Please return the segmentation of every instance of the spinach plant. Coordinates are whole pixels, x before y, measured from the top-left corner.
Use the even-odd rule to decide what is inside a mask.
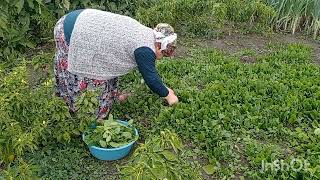
[[[160,131],[160,135],[151,137],[146,140],[145,144],[140,144],[128,161],[126,165],[118,167],[122,176],[122,179],[138,180],[145,179],[147,180],[152,179],[191,179],[198,180],[202,179],[200,175],[199,166],[198,166],[187,160],[185,156],[184,157],[185,151],[183,145],[178,135],[172,132],[168,129],[163,129],[165,130]]]

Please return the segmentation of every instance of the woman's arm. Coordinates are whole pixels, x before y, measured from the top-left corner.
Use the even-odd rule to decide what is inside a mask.
[[[142,75],[144,79],[145,82],[152,91],[157,94],[161,97],[166,97],[170,94],[168,89],[163,83],[156,69],[155,63],[156,59],[156,56],[152,49],[148,47],[141,47],[137,49],[136,49],[134,53],[135,59],[138,66],[139,71]]]

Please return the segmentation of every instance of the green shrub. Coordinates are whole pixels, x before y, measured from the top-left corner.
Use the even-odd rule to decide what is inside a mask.
[[[263,2],[260,0],[219,0],[219,2],[222,2],[226,4],[227,10],[227,16],[229,21],[233,22],[236,26],[245,27],[249,30],[255,30],[256,32],[261,31],[265,31],[272,26],[271,25],[272,18],[276,15],[272,7],[268,6]]]
[[[31,162],[27,162],[20,158],[15,161],[13,166],[7,166],[9,167],[1,172],[0,170],[0,179],[12,180],[19,179],[25,179],[30,180],[39,179],[38,177],[37,179],[36,173],[38,170],[37,166],[36,166]]]
[[[161,0],[149,8],[140,7],[137,11],[136,18],[146,25],[151,27],[155,27],[158,23],[165,22],[170,24],[182,35],[210,36],[216,35],[219,31],[218,29],[224,24],[225,18],[226,8],[224,4],[220,4],[210,0],[203,1],[197,0],[177,0],[173,1],[165,0]]]
[[[7,172],[10,174],[21,170],[19,163],[24,161],[20,158],[27,152],[33,152],[41,146],[45,145],[50,142],[68,143],[72,137],[78,136],[87,128],[88,124],[95,120],[95,107],[98,107],[97,94],[90,91],[83,93],[77,102],[79,108],[77,116],[71,117],[69,110],[62,98],[55,96],[53,81],[52,79],[44,76],[42,80],[31,76],[33,75],[29,72],[36,71],[31,68],[41,68],[35,76],[40,76],[43,61],[53,60],[51,54],[44,55],[36,56],[33,61],[29,62],[24,61],[9,72],[5,72],[0,81],[0,165],[7,167]],[[52,77],[51,70],[47,76]],[[30,63],[35,66],[29,66]],[[41,72],[45,74],[48,72]],[[38,81],[34,83],[30,82]],[[22,165],[27,163],[22,163]]]
[[[0,59],[5,58],[18,49],[23,48],[21,47],[27,48],[25,47],[32,48],[36,46],[32,40],[32,37],[30,33],[30,24],[32,20],[31,14],[39,14],[41,9],[41,1],[31,0],[30,1],[18,0],[10,1],[6,0],[0,2]]]
[[[121,179],[137,179],[135,180],[142,179],[192,179],[197,180],[201,179],[199,168],[191,165],[183,156],[184,151],[183,146],[177,134],[173,133],[167,129],[160,132],[160,136],[154,136],[147,140],[145,144],[140,144],[138,148],[134,152],[126,165],[119,168],[122,176]]]
[[[28,48],[33,48],[42,43],[48,42],[49,39],[53,39],[53,28],[58,18],[73,10],[83,8],[94,8],[132,16],[134,16],[136,7],[136,3],[143,4],[147,4],[147,1],[141,0],[138,1],[124,0],[119,1],[115,0],[110,1],[100,0],[77,1],[63,0],[49,0],[45,1],[39,0],[4,0],[0,2],[0,55],[1,63],[5,62],[11,59],[16,59],[17,56],[12,57],[12,54],[17,54]]]
[[[150,7],[142,7],[137,10],[137,19],[149,26],[153,27],[160,22],[166,22],[174,26],[180,34],[192,36],[216,36],[223,32],[221,29],[226,22],[232,22],[237,25],[240,25],[248,30],[263,31],[270,29],[271,20],[275,14],[272,8],[259,0],[208,0],[202,1],[198,0],[194,1],[188,0],[179,0],[173,1],[165,0],[161,0]]]

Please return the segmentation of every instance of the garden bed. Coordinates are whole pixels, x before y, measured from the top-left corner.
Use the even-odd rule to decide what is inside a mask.
[[[319,125],[319,94],[320,90],[319,77],[319,66],[314,64],[312,56],[314,52],[311,47],[293,44],[287,45],[274,44],[276,48],[265,45],[265,50],[262,54],[251,51],[250,47],[240,48],[230,52],[226,49],[222,48],[225,53],[216,50],[217,46],[204,45],[197,41],[191,42],[185,39],[182,44],[193,43],[197,45],[187,49],[188,56],[183,55],[176,59],[160,61],[158,67],[161,75],[166,83],[174,88],[180,98],[180,103],[173,107],[166,107],[158,97],[151,93],[149,89],[140,82],[141,77],[135,71],[121,78],[120,83],[124,89],[135,93],[126,104],[116,104],[114,111],[115,116],[121,118],[133,118],[144,139],[149,139],[156,133],[165,128],[169,128],[180,136],[187,146],[185,152],[190,162],[204,166],[209,165],[213,166],[213,174],[209,175],[202,170],[202,179],[219,179],[225,177],[234,179],[245,178],[274,178],[282,176],[291,179],[303,177],[307,178],[320,176],[317,172],[319,161],[319,145],[314,131]],[[121,175],[117,171],[116,165],[125,165],[128,159],[123,160],[112,163],[101,162],[91,157],[80,137],[74,140],[69,144],[57,146],[53,144],[43,149],[27,154],[28,159],[34,159],[35,164],[39,165],[40,170],[38,175],[52,179],[63,177],[71,179],[77,179],[85,177],[89,179],[119,179]],[[296,172],[291,169],[287,171],[277,171],[270,169],[265,172],[260,171],[263,163],[269,163],[279,160],[290,163],[293,158],[307,160],[310,164],[309,169]],[[256,59],[254,63],[242,63],[241,58],[245,54]],[[66,163],[68,158],[73,163]],[[237,38],[238,42],[245,42]],[[57,152],[51,154],[46,151]],[[243,35],[245,39],[250,38]]]

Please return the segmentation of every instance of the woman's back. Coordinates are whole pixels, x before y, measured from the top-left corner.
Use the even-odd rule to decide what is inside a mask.
[[[155,51],[153,30],[141,24],[133,18],[104,11],[90,9],[86,9],[81,13],[77,19],[71,36],[69,54],[68,60],[69,64],[69,71],[75,73],[79,73],[91,78],[102,79],[108,79],[112,77],[123,75],[136,66],[134,58],[134,53],[135,49],[145,46],[150,48]]]

